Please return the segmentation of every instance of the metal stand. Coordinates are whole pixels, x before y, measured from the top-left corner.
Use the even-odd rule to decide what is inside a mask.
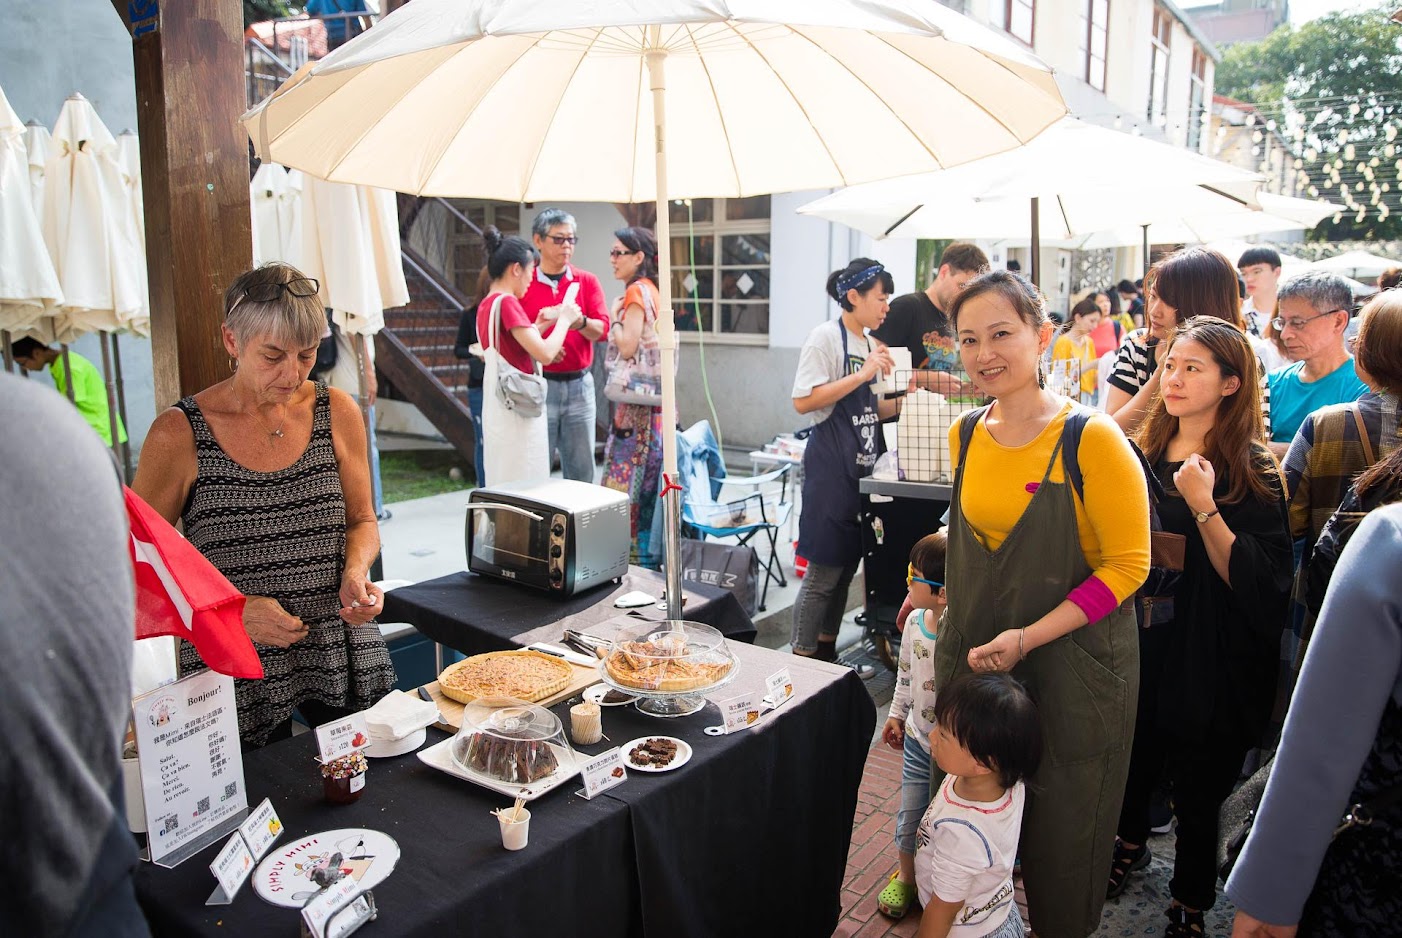
[[[113,332],[111,338],[118,415],[123,427],[128,423],[128,419],[124,395],[124,385],[118,339],[118,334]],[[121,464],[129,481],[134,475],[131,457],[130,440],[121,443]]]
[[[68,345],[65,343],[61,345],[61,354],[64,372],[66,377],[66,394],[71,403],[76,403],[75,393],[74,391]]]
[[[14,362],[11,349],[11,337],[8,330],[0,330],[0,345],[3,345],[3,357],[4,369],[6,373],[12,372],[14,368]]]
[[[1032,197],[1031,202],[1031,218],[1030,249],[1031,253],[1030,266],[1031,280],[1034,286],[1040,288],[1041,265],[1040,252],[1041,248],[1040,233],[1040,206],[1038,197]]]
[[[107,333],[99,331],[98,335],[102,356],[111,442],[111,446],[117,464],[119,477],[124,485],[128,479],[122,463],[121,447],[116,402],[116,392]]]
[[[372,490],[372,512],[374,511],[373,492],[374,457],[371,451],[371,433],[366,366],[365,344],[369,337],[362,335],[352,335],[350,343],[355,351],[358,392],[357,398],[366,432],[366,447],[367,469]],[[371,580],[383,580],[382,553],[377,553],[369,572]]]

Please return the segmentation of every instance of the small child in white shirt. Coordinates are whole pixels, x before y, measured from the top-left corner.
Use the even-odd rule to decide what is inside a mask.
[[[905,916],[916,897],[914,859],[917,826],[930,801],[931,766],[928,739],[934,724],[935,687],[933,666],[937,624],[947,604],[943,585],[947,536],[942,531],[923,538],[912,547],[907,579],[909,594],[907,602],[913,607],[902,634],[895,692],[881,737],[888,746],[902,750],[901,805],[896,817],[895,841],[900,865],[878,897],[878,911],[897,920]]]
[[[1025,796],[1024,780],[1036,772],[1042,753],[1041,727],[1035,704],[1019,682],[1006,673],[979,673],[963,675],[940,689],[935,708],[935,728],[930,737],[932,757],[945,776],[918,828],[915,862],[916,883],[923,909],[918,938],[1023,938],[1023,925],[1013,894],[1012,873],[1017,853]]]

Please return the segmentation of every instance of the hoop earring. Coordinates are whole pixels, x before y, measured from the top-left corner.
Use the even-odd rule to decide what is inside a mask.
[[[231,373],[236,373],[238,369],[238,359],[231,357],[229,359],[229,365]]]

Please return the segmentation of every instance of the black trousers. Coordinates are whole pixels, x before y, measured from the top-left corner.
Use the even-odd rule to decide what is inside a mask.
[[[1177,733],[1158,716],[1158,692],[1164,677],[1153,649],[1156,629],[1141,630],[1141,676],[1138,711],[1128,777],[1118,829],[1119,838],[1129,843],[1144,844],[1149,836],[1151,798],[1161,779],[1171,783],[1176,827],[1176,859],[1170,889],[1172,897],[1189,908],[1204,910],[1211,908],[1216,900],[1218,819],[1221,803],[1232,793],[1249,746],[1220,739],[1191,739]]]

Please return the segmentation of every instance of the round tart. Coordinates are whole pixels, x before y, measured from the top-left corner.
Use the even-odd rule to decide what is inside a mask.
[[[573,677],[573,669],[568,663],[556,657],[529,650],[486,653],[474,656],[448,666],[438,677],[439,689],[449,699],[466,704],[484,697],[509,697],[530,702],[542,700],[566,688]]]

